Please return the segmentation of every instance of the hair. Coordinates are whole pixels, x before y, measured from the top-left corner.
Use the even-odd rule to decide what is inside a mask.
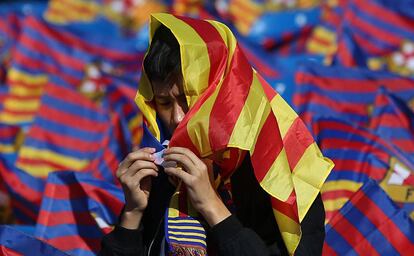
[[[145,58],[144,63],[144,68],[147,75],[150,81],[172,82],[170,80],[177,79],[181,74],[180,48],[177,40],[169,28],[161,24],[155,32],[148,52]]]

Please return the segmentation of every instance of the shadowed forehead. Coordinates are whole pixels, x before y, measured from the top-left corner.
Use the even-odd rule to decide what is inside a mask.
[[[152,84],[153,88],[154,95],[157,97],[161,97],[176,96],[183,95],[184,93],[184,89],[181,83],[177,82],[170,83],[168,84],[165,82],[154,81]]]

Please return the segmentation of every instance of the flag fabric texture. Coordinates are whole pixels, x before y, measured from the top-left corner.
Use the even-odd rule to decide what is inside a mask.
[[[326,226],[326,236],[323,254],[326,255],[410,255],[414,248],[414,221],[408,217],[406,213],[393,203],[393,202],[375,181],[370,180],[361,187]]]
[[[304,121],[305,123],[310,124],[313,117],[321,116],[326,117],[332,116],[347,120],[365,126],[367,126],[371,117],[376,95],[378,90],[382,86],[411,106],[414,101],[414,80],[408,77],[400,76],[387,72],[377,72],[364,69],[349,68],[338,66],[327,67],[314,62],[306,62],[297,69],[295,76],[296,84],[295,94],[293,97],[293,102],[295,109]]]
[[[0,255],[4,256],[13,255],[19,256],[28,255],[40,255],[63,256],[67,256],[69,255],[40,240],[15,229],[11,226],[2,225],[0,228]]]
[[[414,115],[413,110],[408,107],[406,103],[394,95],[384,88],[380,88],[375,99],[372,116],[369,123],[369,128],[373,130],[382,138],[388,141],[405,153],[414,158]]]
[[[176,129],[170,141],[170,146],[182,146],[188,148],[201,158],[216,154],[226,154],[232,148],[249,152],[256,177],[263,189],[271,195],[276,219],[289,252],[293,253],[300,241],[300,223],[319,192],[320,188],[333,166],[332,162],[323,156],[303,122],[287,104],[251,67],[239,47],[231,31],[223,24],[215,21],[199,20],[165,14],[155,14],[151,17],[150,30],[152,35],[161,23],[170,29],[180,44],[182,70],[186,97],[190,110]],[[156,113],[150,102],[153,96],[151,86],[145,73],[143,72],[136,101],[144,116],[149,130],[159,141],[160,131],[156,121]],[[221,177],[225,180],[231,175],[231,169],[221,173]],[[274,138],[270,142],[269,137]]]
[[[59,249],[71,255],[95,255],[99,252],[101,239],[105,233],[109,233],[117,222],[119,215],[124,203],[124,198],[122,190],[119,186],[110,183],[106,181],[100,180],[87,173],[81,173],[70,171],[52,172],[47,179],[46,186],[35,231],[35,236],[45,241]]]

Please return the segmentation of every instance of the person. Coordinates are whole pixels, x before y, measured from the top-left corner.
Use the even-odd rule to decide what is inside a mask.
[[[125,205],[115,229],[102,239],[100,255],[208,255],[290,255],[321,255],[324,238],[324,209],[320,194],[316,193],[309,205],[305,216],[300,222],[299,241],[293,246],[287,247],[285,233],[275,218],[274,209],[271,197],[258,181],[253,164],[255,156],[239,148],[225,152],[229,148],[209,149],[210,153],[203,157],[201,146],[197,148],[190,143],[181,143],[189,147],[179,146],[181,141],[185,141],[185,131],[192,130],[185,126],[195,119],[203,107],[201,103],[206,94],[213,95],[219,85],[224,79],[213,79],[211,75],[214,63],[210,51],[210,72],[206,75],[208,85],[197,92],[197,88],[189,89],[191,80],[202,83],[203,66],[198,63],[204,56],[189,50],[190,46],[181,40],[192,37],[194,32],[187,24],[207,33],[201,36],[212,37],[207,28],[217,32],[213,27],[220,23],[202,23],[203,21],[166,14],[154,14],[151,19],[152,37],[151,43],[143,64],[143,75],[137,97],[137,102],[146,119],[143,141],[140,148],[128,154],[118,167],[117,174],[125,195]],[[236,45],[229,40],[226,45],[215,52],[219,59],[233,49],[234,54],[238,54]],[[164,167],[156,163],[155,152],[164,149],[163,158],[166,163],[175,163]],[[222,69],[223,75],[229,67],[228,63],[217,64],[216,70]],[[185,63],[183,57],[184,53],[188,56],[195,54],[197,58]],[[166,140],[172,140],[166,150],[161,143]],[[232,87],[237,81],[230,80],[227,84]],[[205,115],[201,113],[198,117],[205,121]],[[199,76],[195,75],[192,69],[197,70]],[[205,134],[198,129],[197,134]],[[211,139],[210,144],[216,143]]]

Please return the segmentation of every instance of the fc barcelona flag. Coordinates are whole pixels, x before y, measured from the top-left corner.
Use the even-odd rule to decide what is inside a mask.
[[[299,67],[295,75],[296,85],[296,89],[293,99],[296,110],[306,123],[310,123],[313,117],[319,116],[328,117],[340,117],[352,122],[367,126],[371,116],[373,106],[378,89],[382,86],[386,88],[399,98],[411,105],[414,101],[414,79],[397,75],[387,72],[372,71],[364,69],[348,68],[337,66],[328,67],[309,62]]]
[[[376,182],[371,180],[359,189],[337,214],[333,217],[331,221],[326,227],[326,236],[323,254],[326,255],[410,255],[414,250],[414,222],[407,216],[406,212],[400,209],[392,201]]]
[[[190,109],[175,131],[169,145],[187,147],[200,157],[206,157],[212,155],[221,155],[224,160],[238,162],[238,158],[232,158],[232,148],[249,152],[256,177],[263,188],[273,199],[274,213],[289,252],[294,253],[300,239],[300,224],[318,193],[324,181],[333,167],[332,162],[323,156],[303,122],[281,97],[251,67],[228,27],[218,22],[206,20],[198,20],[165,14],[153,14],[151,18],[151,36],[161,24],[169,28],[180,44],[181,62],[185,96]],[[147,125],[152,134],[159,140],[160,130],[156,121],[156,113],[151,103],[153,95],[151,86],[144,71],[141,81],[136,101],[146,120]],[[232,173],[221,172],[221,176],[226,180]]]
[[[324,154],[332,159],[335,164],[335,168],[328,177],[322,189],[322,196],[324,203],[326,214],[326,220],[329,221],[336,213],[362,185],[371,179],[376,180],[395,202],[414,217],[414,195],[412,192],[414,189],[414,164],[409,156],[401,152],[371,131],[345,121],[333,118],[319,118],[313,121],[312,127],[317,139],[318,144]]]

